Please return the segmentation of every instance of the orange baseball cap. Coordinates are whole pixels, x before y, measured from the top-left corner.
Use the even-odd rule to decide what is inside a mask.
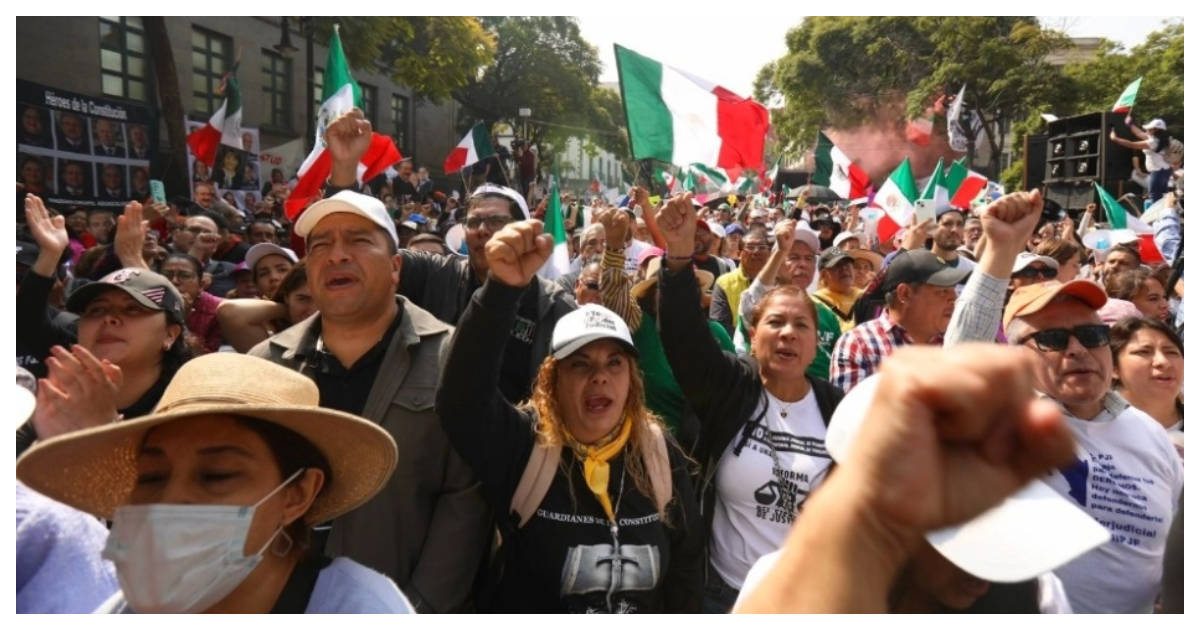
[[[1089,280],[1075,280],[1065,283],[1054,280],[1020,287],[1014,291],[1005,309],[1003,316],[1003,325],[1006,330],[1014,318],[1038,312],[1059,295],[1068,295],[1078,298],[1093,309],[1098,309],[1104,305],[1108,299],[1103,288],[1096,283]]]

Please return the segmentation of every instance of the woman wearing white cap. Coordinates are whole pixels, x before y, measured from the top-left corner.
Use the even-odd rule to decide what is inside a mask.
[[[1147,123],[1144,129],[1133,123],[1132,116],[1127,116],[1125,121],[1132,134],[1139,139],[1134,141],[1126,140],[1118,136],[1115,130],[1110,131],[1110,140],[1123,147],[1135,150],[1142,150],[1145,156],[1145,167],[1149,172],[1149,196],[1152,201],[1158,201],[1166,192],[1173,169],[1167,159],[1167,152],[1170,142],[1166,129],[1166,123],[1160,118],[1156,118]]]
[[[507,225],[485,245],[490,277],[471,300],[457,328],[437,397],[437,410],[452,444],[473,468],[495,513],[502,541],[480,601],[481,610],[503,612],[697,612],[700,603],[703,542],[700,517],[687,472],[687,460],[643,401],[643,385],[628,327],[618,315],[598,305],[587,305],[562,317],[554,328],[549,355],[540,366],[531,399],[517,408],[508,403],[498,389],[504,346],[513,329],[521,294],[551,253],[552,242],[538,220]]]
[[[307,545],[310,527],[356,508],[379,491],[396,465],[396,445],[388,434],[375,424],[346,413],[319,408],[317,387],[303,375],[260,359],[232,353],[214,353],[187,363],[170,383],[154,413],[135,420],[80,431],[38,444],[17,461],[17,478],[40,493],[113,523],[102,556],[114,563],[121,589],[96,612],[169,613],[387,613],[412,612],[406,599],[390,579],[346,558],[326,559]]]

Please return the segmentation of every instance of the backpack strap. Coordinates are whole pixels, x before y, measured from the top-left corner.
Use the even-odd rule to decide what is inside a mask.
[[[528,461],[513,496],[510,511],[518,516],[517,528],[523,527],[533,515],[541,503],[555,476],[561,457],[562,445],[546,445],[535,441]]]

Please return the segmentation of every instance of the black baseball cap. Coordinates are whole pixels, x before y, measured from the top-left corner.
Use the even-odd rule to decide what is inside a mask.
[[[956,285],[966,280],[970,273],[969,269],[962,267],[949,267],[930,251],[923,249],[905,250],[895,256],[884,272],[884,278],[875,292],[881,295],[893,290],[901,284],[908,283],[928,284],[943,287]]]
[[[823,270],[831,268],[845,260],[852,260],[852,257],[845,251],[836,247],[830,247],[821,254],[818,264],[818,269]]]
[[[186,323],[182,296],[171,282],[163,276],[148,269],[134,268],[123,268],[108,274],[97,281],[83,286],[71,293],[66,304],[68,311],[81,315],[89,303],[103,292],[113,288],[122,290],[141,305],[152,310],[165,312],[169,321],[182,325]]]

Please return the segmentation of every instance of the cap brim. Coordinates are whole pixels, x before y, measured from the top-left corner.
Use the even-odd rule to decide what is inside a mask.
[[[66,304],[67,310],[72,313],[81,314],[88,304],[100,294],[109,289],[121,290],[141,305],[152,310],[166,312],[162,306],[155,303],[136,290],[120,285],[101,282],[92,282],[73,291],[68,298]]]
[[[842,253],[825,262],[820,269],[823,270],[827,270],[836,266],[844,260],[853,260],[853,257],[846,253]]]
[[[116,508],[127,503],[137,478],[136,462],[138,450],[147,430],[162,424],[202,415],[224,414],[256,418],[288,428],[309,441],[324,455],[331,468],[332,475],[306,515],[306,522],[319,523],[345,513],[365,503],[385,485],[396,465],[397,453],[391,435],[373,423],[343,412],[311,406],[283,405],[212,404],[198,405],[65,434],[36,444],[19,459],[16,466],[17,477],[32,489],[82,511],[110,520]]]
[[[598,332],[593,334],[586,335],[573,340],[560,348],[552,352],[552,356],[557,360],[564,359],[585,346],[595,341],[606,339],[611,339],[619,344],[633,356],[638,357],[637,349],[631,344],[620,337],[609,333]]]
[[[946,558],[963,570],[985,580],[1010,583],[1031,579],[1064,564],[1111,539],[1107,529],[1044,483],[1035,479],[987,511],[964,523],[928,532],[925,539]],[[835,462],[843,463],[871,404],[881,374],[875,374],[862,381],[847,394],[835,410],[826,434],[826,448]]]
[[[965,281],[970,274],[972,270],[961,267],[953,268],[946,267],[929,276],[924,283],[930,285],[944,287],[957,285]]]
[[[269,255],[278,255],[288,259],[294,264],[296,260],[293,253],[280,246],[269,243],[261,243],[253,246],[246,252],[245,261],[249,270],[253,271],[259,261]]]
[[[1100,309],[1108,300],[1107,295],[1102,287],[1092,281],[1081,279],[1077,279],[1063,284],[1055,290],[1047,292],[1031,302],[1014,314],[1013,318],[1038,312],[1058,296],[1067,295],[1079,299],[1093,309]]]

